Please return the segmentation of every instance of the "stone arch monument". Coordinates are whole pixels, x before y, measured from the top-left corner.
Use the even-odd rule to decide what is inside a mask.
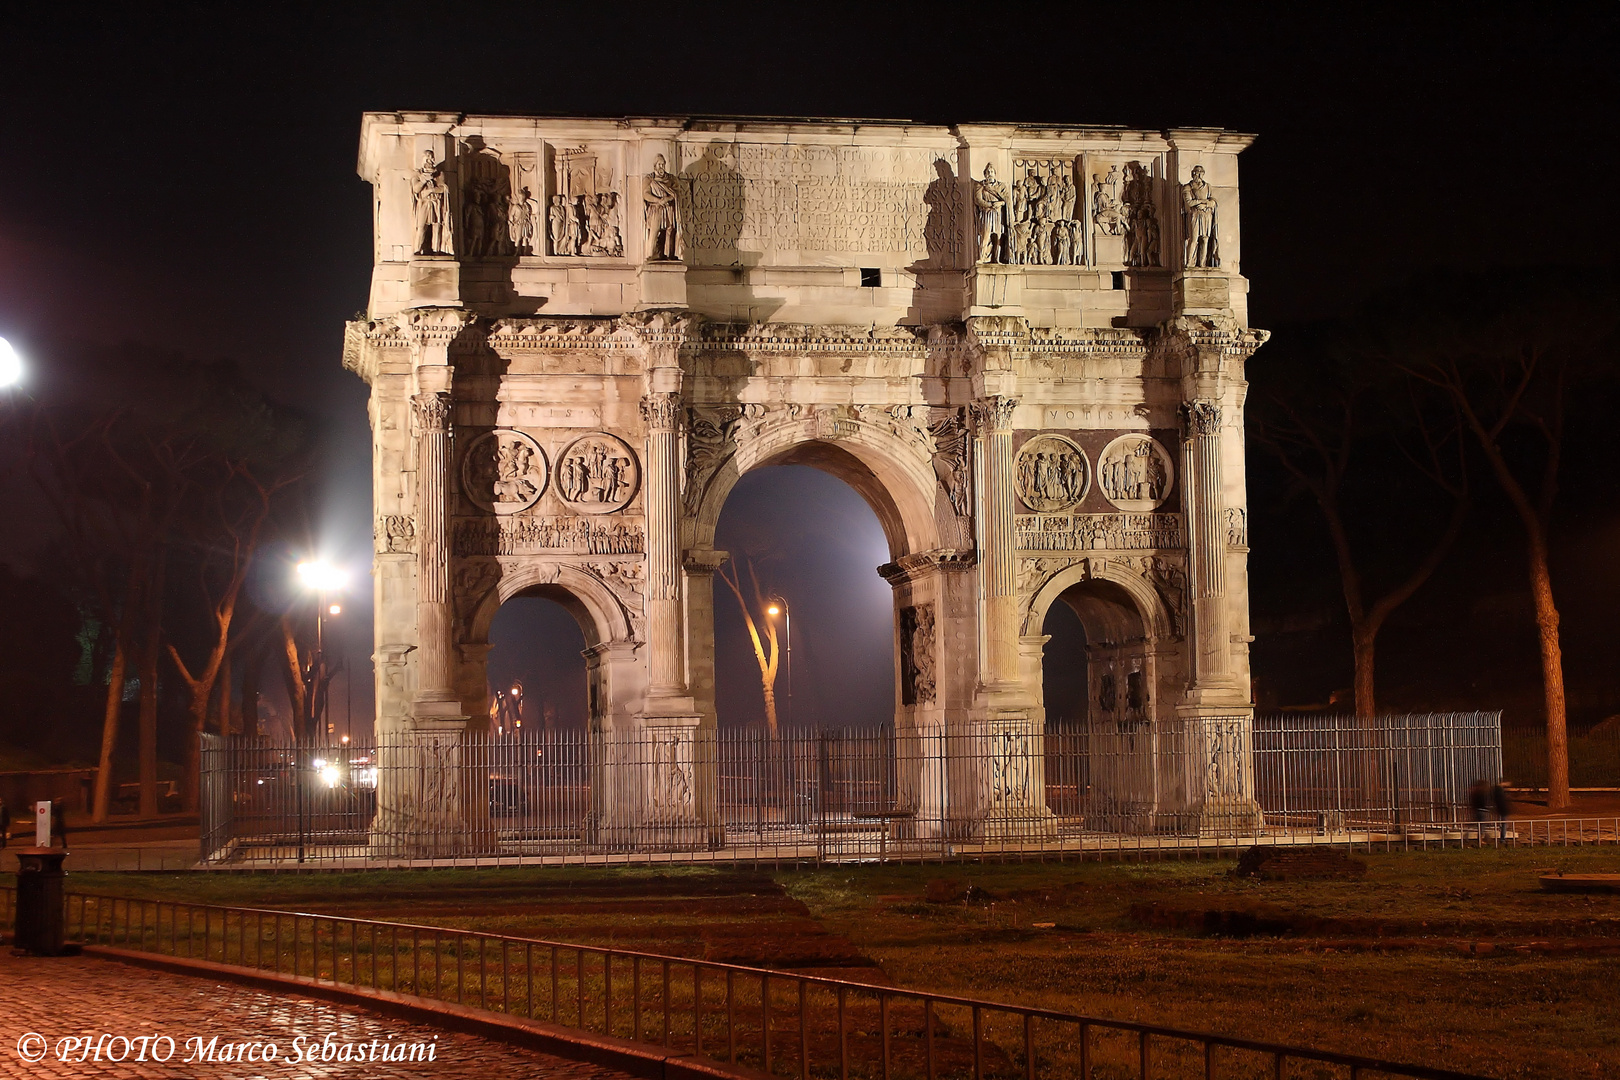
[[[1093,692],[1114,694],[1110,730],[1177,731],[1185,761],[1143,760],[1142,828],[1175,822],[1224,831],[1252,824],[1243,365],[1267,335],[1247,326],[1236,161],[1251,137],[1221,131],[845,122],[521,118],[375,112],[363,118],[359,171],[375,190],[374,265],[367,316],[347,325],[344,364],[370,384],[374,454],[377,730],[435,769],[486,711],[487,630],[495,609],[520,592],[552,596],[574,612],[586,636],[592,732],[659,741],[676,763],[714,722],[714,529],[728,492],[752,468],[807,463],[844,478],[872,505],[887,535],[895,610],[896,736],[908,749],[899,787],[925,829],[979,837],[1042,829],[1042,619],[1055,602],[1070,604],[1103,648]],[[602,821],[707,820],[702,782],[683,782],[674,808],[656,780],[621,769]],[[380,818],[407,838],[418,821],[442,829],[459,811],[453,784],[439,780],[379,793]],[[980,749],[967,766],[938,748],[954,737]]]

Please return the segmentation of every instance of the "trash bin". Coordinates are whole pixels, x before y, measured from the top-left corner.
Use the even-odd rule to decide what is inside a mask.
[[[15,925],[15,946],[33,955],[54,956],[63,954],[65,931],[64,871],[61,865],[67,853],[64,849],[31,847],[17,850],[18,861]]]

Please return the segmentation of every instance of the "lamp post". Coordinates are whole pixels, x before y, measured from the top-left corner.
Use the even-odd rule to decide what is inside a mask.
[[[773,617],[780,613],[783,617],[786,642],[787,700],[786,719],[791,723],[792,713],[792,678],[793,672],[791,658],[791,610],[787,601],[779,594],[775,594],[770,597],[770,604],[767,608],[767,614]]]
[[[342,587],[346,580],[345,572],[319,559],[297,563],[296,571],[304,585],[316,592],[316,636],[314,649],[306,678],[305,726],[306,736],[311,734],[318,718],[324,723],[325,697],[321,697],[321,709],[316,708],[316,695],[321,694],[325,671],[324,646],[324,623],[327,616],[335,616],[341,613],[341,605],[328,602],[328,594]],[[294,773],[298,820],[298,862],[304,862],[306,853],[307,818],[301,757],[303,748],[295,748],[295,766]]]

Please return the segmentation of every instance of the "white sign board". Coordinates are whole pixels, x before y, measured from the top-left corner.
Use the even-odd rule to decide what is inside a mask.
[[[51,802],[42,800],[35,803],[35,823],[36,837],[35,846],[43,848],[51,846]]]

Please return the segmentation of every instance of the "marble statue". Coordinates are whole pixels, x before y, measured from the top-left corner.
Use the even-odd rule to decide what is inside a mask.
[[[655,155],[652,171],[646,175],[644,188],[646,236],[649,261],[674,261],[679,259],[678,191],[675,177],[667,172],[665,156]]]
[[[1184,230],[1184,267],[1189,268],[1208,268],[1219,267],[1217,203],[1212,187],[1204,178],[1206,170],[1200,165],[1194,165],[1191,171],[1191,179],[1181,187]]]
[[[1007,186],[998,180],[993,165],[985,164],[982,180],[974,182],[974,202],[978,235],[978,262],[983,263],[1003,263],[1011,261],[1008,254],[1009,220],[1008,204],[1009,196]]]
[[[424,151],[421,164],[414,174],[412,186],[415,237],[413,253],[423,255],[440,255],[453,253],[453,234],[448,201],[449,191],[440,166],[435,161],[432,151]]]

